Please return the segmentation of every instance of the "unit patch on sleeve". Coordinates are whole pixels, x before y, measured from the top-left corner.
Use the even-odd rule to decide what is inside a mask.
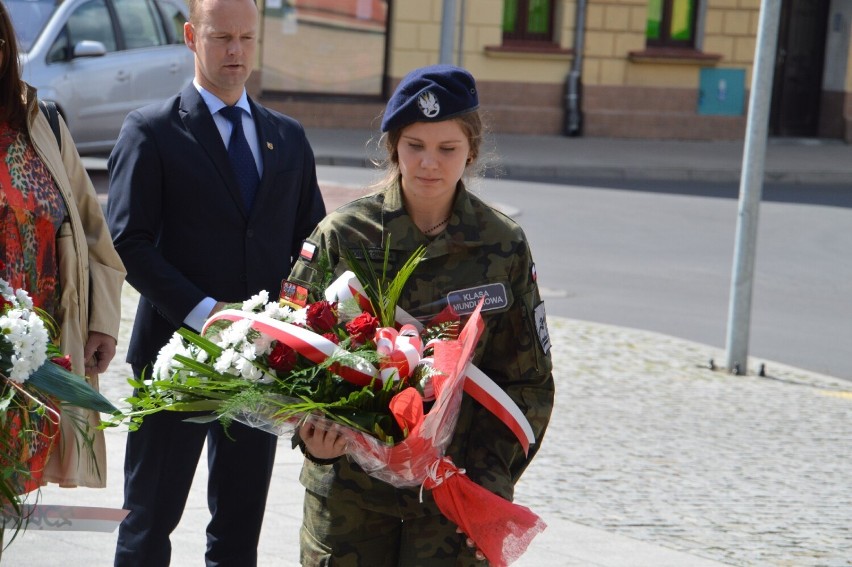
[[[547,326],[544,302],[542,302],[537,306],[536,306],[534,311],[536,328],[540,344],[545,355],[551,348],[551,343]]]
[[[484,298],[482,312],[493,310],[506,308],[508,305],[508,297],[504,284],[498,283],[478,286],[450,292],[447,297],[449,305],[460,315],[465,315],[473,312],[480,300]]]
[[[308,289],[296,283],[287,280],[283,280],[281,286],[279,297],[279,303],[290,307],[296,310],[300,309],[306,306],[308,301]]]

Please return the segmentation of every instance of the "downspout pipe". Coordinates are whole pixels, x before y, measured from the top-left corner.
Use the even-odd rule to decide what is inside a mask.
[[[582,95],[582,72],[585,24],[587,8],[587,0],[577,0],[576,9],[573,57],[571,69],[566,79],[565,114],[565,135],[574,137],[582,135],[582,113],[581,109]]]

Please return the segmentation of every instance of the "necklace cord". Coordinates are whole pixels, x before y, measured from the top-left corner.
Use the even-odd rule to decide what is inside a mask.
[[[428,229],[422,231],[425,235],[431,232],[448,223],[452,215],[450,213],[450,215],[440,222],[434,226]]]

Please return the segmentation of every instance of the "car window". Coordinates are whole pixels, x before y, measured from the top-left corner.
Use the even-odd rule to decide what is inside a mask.
[[[48,20],[57,7],[57,0],[2,0],[7,10],[18,38],[19,49],[23,52],[29,51]]]
[[[184,44],[184,24],[187,20],[184,13],[178,5],[169,1],[158,1],[156,3],[167,26],[171,27],[171,43],[178,44]]]
[[[52,63],[68,61],[71,59],[71,44],[69,40],[67,26],[62,28],[62,29],[47,54],[47,63]]]
[[[67,34],[68,50],[81,41],[85,40],[100,41],[105,47],[107,52],[116,51],[116,39],[110,15],[104,0],[90,0],[79,7],[70,15],[64,30]]]
[[[148,0],[114,0],[114,5],[123,34],[126,49],[132,49],[163,45],[167,43],[164,32],[160,23],[153,4]]]

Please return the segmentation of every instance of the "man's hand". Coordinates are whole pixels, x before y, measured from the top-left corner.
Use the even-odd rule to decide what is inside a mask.
[[[116,352],[116,339],[106,334],[94,331],[90,331],[84,350],[85,369],[87,373],[102,373],[106,371]]]
[[[217,301],[214,307],[213,307],[208,315],[208,319],[218,312],[222,310],[226,307],[226,303],[221,301]]]

